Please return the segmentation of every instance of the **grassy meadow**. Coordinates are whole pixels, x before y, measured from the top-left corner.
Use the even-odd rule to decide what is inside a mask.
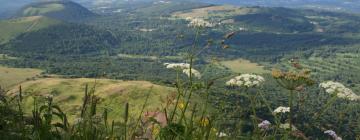
[[[65,8],[64,5],[55,3],[51,4],[48,4],[44,6],[38,7],[29,7],[23,10],[23,15],[25,16],[29,16],[45,14],[50,12],[54,12],[63,10]]]
[[[41,74],[42,72],[43,71],[38,69],[24,68],[11,68],[0,66],[0,84],[3,88],[7,88],[6,89],[19,84],[24,81],[26,81],[26,80],[37,76]]]
[[[63,109],[69,116],[71,120],[78,117],[81,106],[83,102],[83,98],[86,84],[91,90],[95,85],[95,94],[102,99],[99,109],[102,110],[105,108],[109,109],[109,118],[116,120],[121,119],[115,116],[121,116],[124,112],[124,107],[125,103],[129,103],[131,109],[130,113],[134,116],[138,116],[145,101],[149,93],[148,103],[146,110],[154,111],[158,108],[161,108],[165,105],[163,101],[165,101],[167,96],[174,93],[174,89],[167,87],[153,84],[146,81],[127,81],[103,79],[97,79],[83,78],[73,79],[51,78],[45,78],[32,81],[28,81],[21,84],[25,96],[29,97],[32,96],[37,96],[54,95],[54,103],[61,105]],[[33,98],[27,98],[25,102],[25,110],[28,114],[32,111]],[[18,88],[15,88],[8,92],[11,94],[18,92]]]
[[[224,67],[228,68],[232,71],[236,73],[254,73],[258,74],[269,73],[269,71],[265,70],[264,67],[256,63],[250,62],[249,60],[243,59],[234,59],[236,60],[231,60],[221,61],[220,64]]]
[[[0,44],[2,44],[6,43],[17,36],[23,33],[34,31],[48,27],[52,25],[55,25],[60,23],[60,21],[41,16],[29,16],[31,17],[26,17],[16,18],[9,20],[0,20],[0,32],[1,30],[0,39]]]

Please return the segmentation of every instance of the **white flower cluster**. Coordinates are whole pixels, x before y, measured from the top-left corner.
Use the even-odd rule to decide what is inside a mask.
[[[269,129],[271,124],[268,120],[266,120],[262,121],[262,122],[258,124],[258,127],[262,129],[263,130],[268,130]]]
[[[227,137],[228,135],[227,134],[223,132],[219,132],[218,134],[217,132],[217,136],[221,138],[222,137]]]
[[[347,88],[342,84],[337,82],[329,81],[325,82],[319,84],[320,87],[325,89],[326,92],[330,94],[336,94],[339,98],[343,98],[351,100],[360,100],[360,96],[356,95],[351,89]]]
[[[330,136],[335,140],[342,140],[342,138],[338,136],[337,136],[336,132],[335,132],[332,130],[327,130],[325,131],[324,132],[324,133],[329,135]]]
[[[286,124],[280,124],[280,126],[279,127],[283,129],[290,129],[290,124],[288,123],[284,123]],[[290,130],[294,131],[299,130],[293,125],[292,124],[292,129]]]
[[[204,20],[205,19],[196,18],[191,18],[189,17],[185,19],[191,22],[188,24],[188,27],[214,27],[215,25],[209,22]]]
[[[190,68],[190,64],[186,63],[164,63],[164,65],[165,65],[167,69],[178,69],[176,68],[181,69],[189,69]]]
[[[290,112],[290,107],[285,107],[281,106],[277,108],[272,112],[276,114],[279,113],[283,113]]]
[[[192,76],[197,77],[195,78],[201,79],[201,76],[200,72],[194,69],[191,69]],[[190,69],[183,69],[183,73],[187,75],[189,78],[190,76]]]
[[[177,69],[182,70],[183,73],[190,77],[190,64],[186,63],[164,63],[164,65],[165,65],[167,69]],[[201,73],[198,71],[192,68],[191,71],[191,75],[199,79],[201,78]]]
[[[242,86],[249,87],[253,87],[258,86],[266,80],[261,76],[252,74],[241,74],[241,75],[229,80],[226,84],[228,86],[237,86],[241,87]]]

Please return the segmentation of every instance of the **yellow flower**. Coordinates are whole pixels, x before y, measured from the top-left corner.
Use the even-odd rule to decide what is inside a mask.
[[[212,132],[216,134],[217,133],[217,129],[215,128],[211,128],[211,132]]]
[[[281,70],[275,69],[272,70],[272,75],[274,78],[278,78],[282,77],[283,74]]]
[[[204,119],[203,117],[200,121],[200,125],[204,127],[208,126],[210,122],[208,118],[206,116]]]
[[[152,134],[153,136],[157,136],[160,132],[160,126],[159,125],[155,125],[152,130]]]
[[[178,109],[179,107],[182,111],[185,107],[185,104],[183,102],[179,102],[178,105]]]

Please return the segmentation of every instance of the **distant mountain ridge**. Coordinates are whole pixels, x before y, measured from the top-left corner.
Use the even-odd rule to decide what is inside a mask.
[[[353,12],[355,12],[360,13],[360,0],[197,0],[205,3],[220,4],[228,4],[242,6],[255,6],[276,7],[283,7],[300,8],[319,9],[331,11]]]

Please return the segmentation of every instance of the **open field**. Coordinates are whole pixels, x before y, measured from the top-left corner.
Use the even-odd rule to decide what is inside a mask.
[[[264,69],[264,66],[260,66],[259,64],[250,62],[249,60],[241,59],[237,59],[235,60],[221,61],[220,64],[227,68],[228,68],[232,71],[238,73],[254,73],[258,74],[267,73],[268,71]]]
[[[36,77],[36,76],[41,74],[42,70],[37,69],[23,68],[11,68],[0,66],[0,85],[5,88],[9,88],[12,86],[14,86],[30,78]]]
[[[146,81],[127,81],[103,79],[91,79],[85,78],[73,79],[51,78],[46,78],[25,82],[21,84],[23,88],[23,93],[26,97],[30,95],[35,96],[49,95],[50,94],[54,96],[54,100],[70,117],[70,119],[74,119],[79,113],[81,107],[85,89],[85,87],[88,83],[90,89],[95,86],[95,95],[99,96],[102,100],[99,106],[100,110],[106,108],[109,110],[109,117],[113,119],[119,119],[123,114],[125,102],[130,104],[130,112],[132,116],[137,116],[140,112],[143,105],[149,93],[148,103],[146,109],[147,110],[155,110],[163,106],[167,96],[171,95],[175,90],[172,88],[153,84]],[[25,102],[25,106],[31,106],[33,103],[33,98],[27,98]],[[19,90],[15,88],[8,93],[13,94]],[[28,113],[33,108],[25,108],[26,112]]]

